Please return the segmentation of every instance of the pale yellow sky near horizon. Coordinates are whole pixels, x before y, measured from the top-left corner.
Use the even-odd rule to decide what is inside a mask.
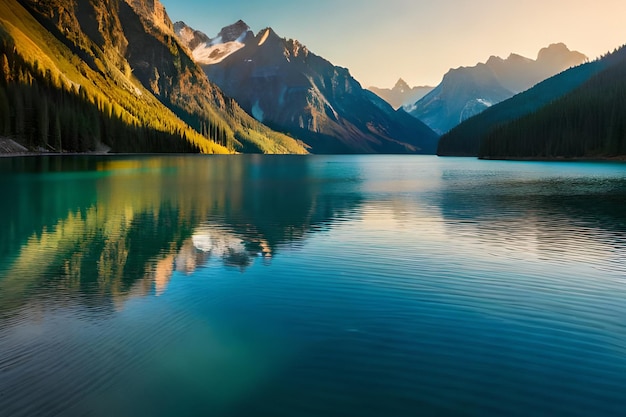
[[[436,85],[450,68],[473,65],[486,61],[492,54],[506,58],[512,52],[534,59],[540,49],[552,43],[563,42],[571,49],[579,51],[593,59],[626,43],[626,0],[567,1],[557,0],[446,0],[432,1],[398,0],[319,0],[315,1],[281,0],[251,1],[243,0],[162,0],[172,20],[182,20],[213,38],[222,27],[242,19],[256,32],[270,25],[282,37],[298,39],[314,53],[327,59],[336,65],[347,67],[355,78],[364,86],[392,87],[400,76],[411,85]]]

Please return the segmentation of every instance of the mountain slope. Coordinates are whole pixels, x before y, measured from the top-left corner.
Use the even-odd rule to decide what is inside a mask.
[[[203,72],[187,54],[187,49],[178,42],[163,6],[156,0],[93,0],[70,3],[60,0],[25,0],[20,4],[13,0],[1,0],[0,6],[3,10],[1,23],[9,43],[15,44],[18,55],[37,67],[44,75],[48,72],[71,88],[77,89],[102,113],[118,114],[129,126],[150,126],[195,144],[203,153],[242,151],[286,153],[291,152],[305,153],[303,146],[287,136],[272,131],[250,117],[230,99],[226,98],[217,87],[208,82]],[[142,146],[134,151],[147,151]]]
[[[626,46],[601,60],[604,68],[577,88],[554,101],[523,117],[498,126],[485,135],[480,147],[479,156],[489,158],[613,157],[626,155]]]
[[[534,87],[486,110],[482,113],[467,120],[442,136],[439,143],[437,154],[441,156],[478,156],[480,143],[489,132],[497,126],[527,115],[573,90],[601,71],[606,67],[606,61],[601,60],[583,64],[563,72],[540,83]]]
[[[187,126],[155,98],[134,79],[127,77],[114,64],[106,74],[102,62],[87,54],[78,55],[74,44],[69,38],[53,32],[54,26],[45,27],[19,3],[13,0],[0,0],[0,57],[2,61],[0,85],[0,105],[3,109],[0,134],[10,136],[32,149],[83,151],[93,150],[105,143],[116,151],[170,151],[178,149],[177,143],[189,141],[204,152],[228,152],[225,148],[207,140]],[[71,28],[69,19],[62,22]],[[67,136],[62,143],[61,136]]]
[[[172,22],[165,16],[167,30],[162,29],[163,25],[160,21],[159,4],[158,0],[126,0],[131,7],[140,11],[141,21],[137,21],[133,14],[123,12],[127,7],[120,1],[120,17],[125,31],[131,41],[125,53],[136,76],[146,86],[163,102],[194,128],[205,135],[213,137],[222,145],[240,152],[283,153],[306,153],[305,148],[302,144],[287,136],[273,131],[252,118],[232,99],[225,96],[216,85],[208,81],[202,70],[188,54],[187,49],[178,41]],[[155,23],[148,19],[155,17],[159,20]],[[153,36],[145,37],[146,31]],[[157,10],[151,13],[152,8]]]
[[[501,85],[490,69],[485,64],[480,64],[469,71],[463,68],[449,71],[445,76],[443,81],[437,87],[415,104],[409,111],[411,115],[418,118],[439,133],[444,133],[448,130],[462,121],[483,111],[492,105],[510,97],[512,93]]]
[[[411,105],[415,103],[428,93],[433,90],[433,87],[425,86],[410,87],[404,80],[400,78],[392,89],[384,88],[380,88],[372,86],[368,88],[371,91],[389,103],[394,109],[398,109],[401,107]]]
[[[533,60],[512,53],[506,60],[493,56],[485,63],[470,67],[463,67],[451,70],[445,75],[442,81],[435,89],[413,105],[406,107],[410,114],[423,121],[437,132],[443,134],[465,120],[483,111],[487,108],[531,87],[541,81],[566,69],[584,62],[587,58],[578,52],[571,51],[563,44],[553,44],[539,51],[537,59]]]
[[[226,94],[234,98],[248,113],[269,126],[297,137],[310,144],[314,153],[434,153],[438,136],[422,123],[410,117],[404,111],[394,111],[391,106],[371,92],[364,90],[345,68],[335,67],[331,63],[312,53],[297,41],[280,38],[271,28],[264,29],[255,36],[242,21],[223,29],[217,37],[207,42],[197,42],[193,52],[195,56],[203,56],[202,66],[211,81],[216,83]],[[177,24],[179,37],[191,48],[193,38],[188,33],[197,33],[182,23]]]

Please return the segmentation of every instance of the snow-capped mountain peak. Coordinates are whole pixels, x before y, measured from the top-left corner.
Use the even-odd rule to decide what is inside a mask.
[[[183,22],[177,22],[174,26],[176,32],[183,41],[191,50],[194,60],[201,65],[212,65],[220,62],[233,53],[245,46],[245,39],[251,32],[247,24],[241,20],[222,29],[215,38],[211,39],[205,34],[199,31],[192,29]]]

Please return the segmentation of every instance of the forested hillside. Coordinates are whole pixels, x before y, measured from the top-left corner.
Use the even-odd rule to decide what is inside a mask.
[[[11,138],[33,150],[68,151],[85,151],[110,148],[116,152],[189,152],[216,153],[250,152],[273,153],[307,153],[303,144],[283,134],[275,132],[250,117],[231,99],[224,96],[218,88],[209,82],[170,30],[171,23],[165,13],[162,26],[155,24],[124,0],[96,0],[72,3],[59,0],[0,0],[0,38],[1,42],[0,91],[0,134]],[[144,4],[147,8],[161,5],[156,1]]]
[[[187,132],[166,125],[158,126],[157,122],[140,124],[120,107],[98,97],[89,96],[85,88],[65,83],[53,75],[50,70],[42,70],[37,61],[33,64],[25,61],[6,37],[0,33],[0,61],[1,65],[0,90],[0,136],[15,138],[29,149],[37,149],[47,151],[66,151],[81,152],[94,151],[102,144],[116,152],[200,152],[199,147],[186,139]]]
[[[106,65],[106,61],[88,60],[86,53],[80,55],[71,50],[73,43],[68,39],[52,33],[15,0],[0,0],[0,81],[2,92],[0,96],[2,134],[11,138],[33,150],[42,149],[53,151],[90,151],[99,146],[108,147],[117,152],[157,152],[200,151],[206,153],[227,153],[228,149],[205,138],[182,121],[139,84],[114,67]]]
[[[603,58],[606,68],[594,76],[578,88],[546,106],[526,116],[495,128],[485,136],[480,148],[479,156],[487,158],[535,157],[544,158],[571,157],[612,157],[626,155],[626,46]]]

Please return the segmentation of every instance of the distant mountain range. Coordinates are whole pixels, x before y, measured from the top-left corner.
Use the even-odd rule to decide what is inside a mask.
[[[531,87],[541,81],[566,69],[580,64],[586,61],[587,57],[579,52],[571,51],[563,44],[559,43],[540,50],[536,61],[512,53],[507,59],[492,56],[485,62],[472,67],[462,67],[450,70],[444,77],[441,83],[421,99],[412,105],[406,107],[408,112],[425,123],[439,134],[445,133],[463,121],[508,98]]]
[[[350,74],[347,69],[335,66],[326,60],[312,53],[298,41],[281,38],[270,28],[263,29],[256,36],[243,21],[239,21],[234,24],[223,28],[215,38],[211,38],[181,22],[174,24],[179,37],[190,49],[194,58],[202,67],[211,81],[215,83],[229,96],[234,98],[248,113],[269,126],[306,142],[314,153],[434,153],[438,137],[431,129],[402,110],[395,110],[384,100],[362,87]]]
[[[465,121],[441,137],[438,149],[438,156],[479,156],[493,158],[528,157],[547,158],[581,156],[592,157],[626,155],[626,82],[626,48],[622,48],[598,60],[569,69],[538,84],[534,87],[488,109],[482,113]]]
[[[424,86],[410,87],[401,77],[392,89],[370,86],[368,89],[373,92],[386,101],[395,109],[402,107],[411,105],[415,103],[427,94],[434,89],[434,87]]]

